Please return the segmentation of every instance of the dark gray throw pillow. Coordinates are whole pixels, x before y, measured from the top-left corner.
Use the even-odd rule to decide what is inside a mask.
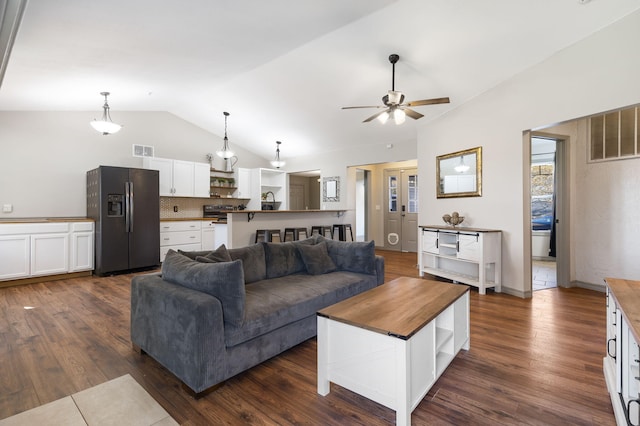
[[[368,242],[346,242],[334,240],[329,240],[319,235],[318,240],[326,242],[329,255],[334,262],[338,270],[369,274],[373,275],[376,271],[375,266],[375,244],[373,240]]]
[[[228,250],[229,254],[233,260],[242,260],[245,282],[246,284],[266,279],[267,275],[266,272],[265,251],[263,245],[260,243],[238,248],[233,248]]]
[[[219,299],[222,305],[224,322],[241,327],[244,319],[244,310],[246,297],[242,261],[238,260],[230,262],[208,263],[198,262],[172,250],[169,250],[162,265],[162,278],[171,283],[209,294]]]
[[[216,262],[228,262],[233,260],[229,254],[226,246],[223,244],[213,251],[209,250],[203,251],[183,251],[179,249],[178,253],[188,257],[193,260],[198,260],[198,258],[209,258],[209,263]],[[198,261],[206,261],[202,259]]]
[[[331,259],[328,254],[326,241],[315,245],[299,245],[297,246],[308,273],[312,275],[318,275],[336,271],[336,266],[332,259]]]

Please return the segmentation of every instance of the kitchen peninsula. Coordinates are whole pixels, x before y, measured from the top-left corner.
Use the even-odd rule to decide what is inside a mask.
[[[310,230],[311,226],[330,226],[343,223],[344,219],[344,214],[346,210],[239,210],[229,211],[227,217],[228,247],[233,248],[245,246],[254,243],[255,239],[256,230],[261,229],[280,229],[282,232],[285,228],[298,227],[305,227]]]

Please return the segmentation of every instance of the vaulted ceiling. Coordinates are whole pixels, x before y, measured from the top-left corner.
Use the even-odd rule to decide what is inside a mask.
[[[112,117],[118,122],[118,111],[168,111],[219,136],[224,133],[223,111],[229,111],[229,140],[270,160],[277,140],[281,140],[284,158],[340,149],[346,144],[363,145],[414,140],[417,127],[485,92],[505,80],[640,8],[638,0],[482,0],[192,0],[185,2],[162,0],[121,0],[99,1],[75,0],[29,0],[0,87],[0,110],[25,111],[95,111],[98,118],[103,99],[98,92],[109,91]],[[403,125],[361,122],[377,110],[342,110],[341,106],[382,104],[381,98],[391,87],[391,66],[387,58],[393,52],[401,56],[396,68],[396,87],[410,100],[449,96],[451,104],[416,107],[425,117],[417,121],[409,119]],[[13,0],[0,0],[1,7]]]

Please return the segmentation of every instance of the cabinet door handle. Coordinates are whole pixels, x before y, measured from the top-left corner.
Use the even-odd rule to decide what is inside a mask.
[[[615,343],[616,341],[616,337],[607,340],[607,354],[612,358],[615,360],[616,359],[616,355],[611,353],[610,348],[610,343],[613,342]],[[614,347],[615,349],[615,345],[614,343]]]

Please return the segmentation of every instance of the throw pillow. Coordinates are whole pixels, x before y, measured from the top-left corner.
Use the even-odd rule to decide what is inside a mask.
[[[266,279],[266,270],[265,253],[263,245],[260,242],[249,246],[230,249],[228,250],[229,254],[233,260],[242,260],[245,282],[246,284]]]
[[[263,242],[265,253],[267,279],[276,278],[306,271],[305,265],[296,246],[293,242],[275,243]]]
[[[375,263],[375,244],[373,240],[368,242],[347,242],[327,239],[323,237],[318,237],[319,241],[324,241],[327,245],[328,254],[334,262],[338,270],[369,274],[376,274]]]
[[[331,259],[328,254],[326,241],[315,245],[298,245],[298,249],[306,268],[307,272],[312,275],[318,275],[328,273],[336,270],[336,266],[332,259]]]
[[[198,257],[203,258],[207,258],[211,261],[208,263],[217,262],[228,262],[232,260],[225,245],[223,244],[213,251],[209,250],[203,251],[183,251],[179,249],[178,253],[188,257],[193,260],[197,260]],[[198,261],[204,261],[203,259]]]
[[[241,327],[244,319],[244,310],[246,297],[242,264],[240,260],[230,262],[208,263],[200,263],[170,249],[162,265],[162,278],[171,283],[209,294],[219,299],[222,305],[224,322]]]

